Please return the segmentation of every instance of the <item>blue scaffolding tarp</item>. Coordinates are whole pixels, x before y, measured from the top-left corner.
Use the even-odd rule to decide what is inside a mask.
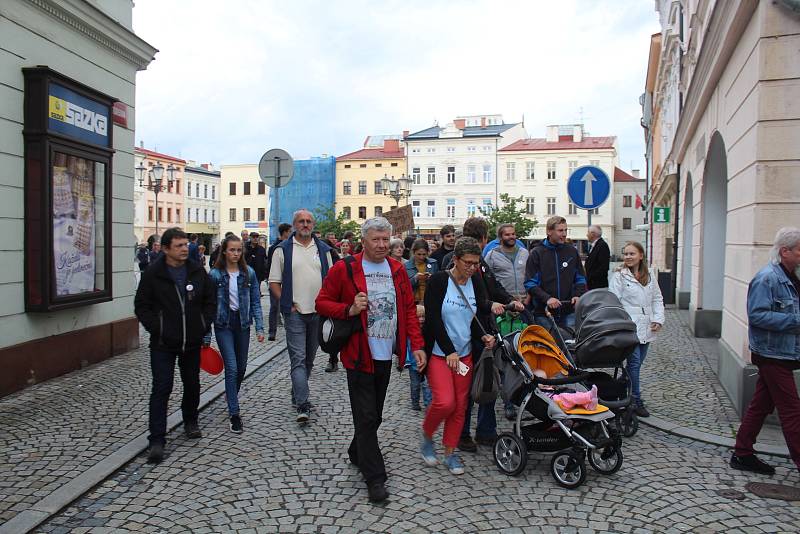
[[[328,207],[333,206],[335,198],[335,157],[316,157],[306,160],[294,160],[294,175],[289,184],[277,190],[272,189],[270,193],[270,204],[273,210],[276,206],[275,197],[279,193],[278,224],[285,222],[291,223],[293,213],[297,210],[303,208],[313,211],[320,205]],[[270,234],[271,240],[276,237],[277,229],[273,212],[270,218]]]

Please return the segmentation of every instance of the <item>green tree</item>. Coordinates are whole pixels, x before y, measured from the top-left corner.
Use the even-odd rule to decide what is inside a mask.
[[[333,208],[321,205],[312,210],[316,221],[314,230],[318,230],[323,238],[328,233],[334,233],[339,240],[348,231],[354,232],[357,237],[360,235],[360,225],[354,221],[348,221],[343,213],[336,214]]]
[[[538,220],[527,214],[527,212],[523,197],[512,197],[506,193],[500,194],[500,206],[498,207],[493,205],[485,211],[481,208],[481,212],[486,218],[489,226],[490,238],[495,235],[499,225],[507,223],[513,224],[518,238],[527,238],[538,225]]]

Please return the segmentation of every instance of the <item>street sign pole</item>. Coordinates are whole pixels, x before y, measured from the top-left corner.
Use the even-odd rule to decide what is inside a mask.
[[[587,211],[587,229],[592,226],[592,211],[597,208],[605,202],[611,193],[611,182],[607,174],[601,169],[595,166],[584,166],[574,170],[568,179],[567,190],[569,198],[576,207]]]
[[[259,175],[262,181],[273,190],[275,194],[274,203],[270,208],[272,213],[271,220],[272,222],[270,232],[274,231],[277,237],[277,228],[280,223],[280,188],[288,184],[292,179],[294,172],[293,158],[285,151],[280,149],[271,149],[264,154],[259,163]]]

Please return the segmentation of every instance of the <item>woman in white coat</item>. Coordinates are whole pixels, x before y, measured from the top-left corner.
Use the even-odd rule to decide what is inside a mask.
[[[654,340],[658,331],[662,328],[665,320],[663,298],[655,277],[650,274],[645,258],[644,246],[637,242],[627,242],[623,250],[623,264],[614,272],[610,282],[609,288],[620,300],[625,309],[637,326],[637,333],[640,343],[627,360],[627,370],[632,382],[632,392],[636,414],[648,418],[649,414],[641,398],[640,383],[640,370],[646,356],[650,342]]]

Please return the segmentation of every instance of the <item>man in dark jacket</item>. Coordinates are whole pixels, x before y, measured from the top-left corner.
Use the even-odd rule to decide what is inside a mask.
[[[587,233],[587,237],[589,245],[589,253],[585,263],[585,269],[588,289],[605,288],[609,287],[608,277],[610,261],[610,250],[608,245],[602,237],[602,228],[596,225],[591,225]]]
[[[196,439],[202,436],[197,422],[200,392],[199,373],[199,354],[203,338],[211,326],[216,310],[216,293],[214,285],[202,265],[188,259],[188,238],[180,228],[170,228],[161,235],[162,254],[143,274],[134,299],[135,314],[150,335],[150,358],[153,382],[149,405],[149,434],[150,448],[148,458],[149,463],[159,463],[163,460],[167,419],[167,404],[172,390],[175,364],[177,358],[183,387],[182,412],[186,437]]]
[[[138,265],[141,272],[144,272],[150,264],[150,253],[147,248],[145,244],[141,244],[138,249],[136,257],[138,262]]]
[[[267,278],[267,268],[266,264],[267,260],[267,252],[259,242],[259,234],[256,232],[250,232],[250,240],[247,244],[245,250],[245,259],[248,265],[255,271],[259,284],[259,292],[261,283]]]
[[[567,227],[566,220],[560,216],[553,216],[548,219],[546,226],[547,238],[538,246],[531,251],[526,268],[526,278],[525,287],[531,297],[531,304],[536,322],[549,330],[551,325],[545,313],[545,307],[549,308],[559,327],[573,327],[575,322],[574,308],[579,298],[586,290],[586,280],[581,262],[577,251],[573,246],[566,244]]]
[[[444,266],[443,261],[445,256],[452,253],[454,249],[456,239],[455,234],[455,228],[451,225],[446,225],[441,228],[440,232],[441,242],[439,247],[436,251],[432,253],[430,257],[436,260],[440,266]]]

